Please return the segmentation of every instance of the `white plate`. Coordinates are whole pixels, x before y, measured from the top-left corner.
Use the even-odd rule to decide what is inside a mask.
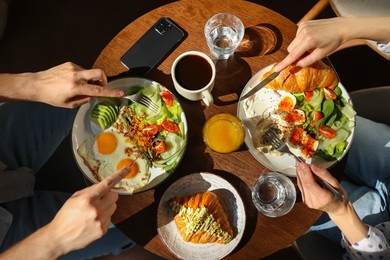
[[[254,95],[242,101],[239,101],[237,114],[239,118],[244,124],[246,133],[245,138],[245,143],[249,149],[250,153],[256,158],[256,160],[272,171],[280,172],[292,177],[296,177],[295,160],[291,155],[284,154],[281,156],[275,156],[263,153],[256,149],[253,143],[252,133],[254,133],[255,128],[262,116],[253,116],[256,115],[262,115],[264,111],[270,108],[275,100],[274,90],[264,87]],[[248,81],[241,94],[242,96],[259,83],[264,73],[268,71],[272,68],[273,64],[271,64],[258,72]],[[338,161],[327,161],[315,155],[311,163],[321,167],[328,168],[335,164]],[[347,152],[351,144],[354,133],[354,128],[353,128],[350,135],[347,140],[348,144],[342,156],[337,160],[341,160]],[[347,91],[341,83],[338,84],[342,91],[342,95],[346,100],[352,104],[351,100]],[[247,108],[255,105],[256,108],[254,113],[249,113]]]
[[[98,181],[88,167],[84,163],[83,159],[77,152],[77,150],[82,143],[89,138],[97,135],[103,131],[93,123],[89,118],[90,113],[97,101],[93,101],[80,107],[75,118],[72,130],[72,147],[74,156],[79,167],[83,174],[93,183],[97,183]],[[108,87],[123,89],[128,89],[129,87],[142,86],[147,86],[151,84],[159,84],[159,83],[146,79],[142,78],[129,77],[115,80],[108,83]],[[151,175],[148,183],[142,190],[136,191],[139,192],[144,191],[152,188],[156,186],[166,179],[171,174],[160,168],[156,167],[151,167],[150,170]],[[187,143],[187,133],[188,127],[186,118],[183,111],[181,118],[184,124],[185,142],[185,146]],[[116,190],[119,194],[129,194],[129,192],[120,189]],[[185,149],[182,150],[180,160],[183,157]],[[171,93],[175,100],[179,103],[178,99]],[[160,85],[161,89],[168,90],[160,84]]]
[[[244,205],[240,196],[234,187],[228,182],[219,176],[209,173],[195,173],[184,177],[173,183],[165,192],[159,204],[157,217],[158,233],[163,242],[177,258],[184,259],[220,259],[228,255],[238,244],[241,239],[245,229],[246,219]],[[197,244],[183,241],[174,221],[172,212],[169,205],[169,200],[175,196],[186,196],[206,191],[212,191],[217,194],[220,201],[226,212],[228,219],[232,225],[234,236],[232,240],[227,244],[210,243],[206,244]]]

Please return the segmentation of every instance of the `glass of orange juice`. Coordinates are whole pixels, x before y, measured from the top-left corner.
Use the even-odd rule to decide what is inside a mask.
[[[231,114],[227,113],[219,113],[209,118],[205,123],[203,130],[203,138],[206,145],[212,150],[218,153],[229,153],[238,150],[241,146],[244,140],[245,132],[243,126],[241,122],[238,118]]]

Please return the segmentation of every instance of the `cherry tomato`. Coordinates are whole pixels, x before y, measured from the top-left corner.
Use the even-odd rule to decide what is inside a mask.
[[[149,136],[153,136],[157,134],[158,132],[158,126],[156,125],[150,125],[146,126],[146,127],[142,129],[142,133],[145,135]]]
[[[304,97],[305,101],[309,102],[311,99],[313,95],[313,91],[305,91],[304,93]]]
[[[323,116],[321,112],[317,111],[313,111],[313,112],[312,116],[313,115],[311,123],[311,127],[314,128],[315,128],[317,121],[321,119],[322,117],[323,119]]]
[[[155,152],[160,154],[166,151],[166,146],[165,142],[158,142],[154,147]]]
[[[328,139],[332,139],[336,137],[336,131],[330,127],[328,126],[322,125],[324,126],[320,126],[318,130],[320,134],[324,137]]]
[[[171,107],[173,103],[173,99],[174,100],[172,95],[169,91],[165,91],[165,90],[160,92],[160,95],[168,107]]]
[[[334,91],[326,88],[323,89],[324,93],[325,99],[330,99],[334,100],[338,97],[337,96]]]
[[[174,122],[169,120],[165,120],[162,124],[163,129],[167,130],[166,131],[174,133],[179,131],[180,130],[178,125]]]

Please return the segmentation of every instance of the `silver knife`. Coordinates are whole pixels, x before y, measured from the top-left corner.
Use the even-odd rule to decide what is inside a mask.
[[[248,92],[242,96],[240,97],[240,101],[242,101],[247,98],[251,96],[261,89],[278,76],[280,72],[274,72],[271,74],[266,78],[260,82]]]

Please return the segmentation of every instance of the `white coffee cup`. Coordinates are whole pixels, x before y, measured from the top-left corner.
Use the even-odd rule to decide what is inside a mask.
[[[174,86],[178,93],[185,98],[194,101],[203,100],[207,106],[213,104],[214,100],[211,92],[214,86],[216,71],[215,65],[212,59],[204,53],[196,51],[188,51],[178,56],[174,62],[171,69],[171,73]]]

